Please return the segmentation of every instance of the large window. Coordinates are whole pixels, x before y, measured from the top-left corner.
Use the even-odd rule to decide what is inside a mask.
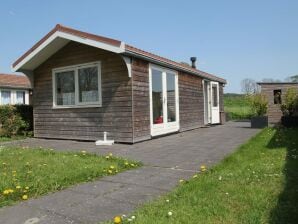
[[[1,104],[3,105],[7,104],[11,104],[12,103],[11,100],[11,91],[3,90],[1,92]]]
[[[54,84],[53,82],[54,102],[54,107],[70,107],[93,106],[101,106],[101,85],[100,62],[95,62],[97,63],[92,63],[73,66],[63,68],[53,69],[53,76]]]
[[[14,103],[19,104],[25,104],[25,91],[16,91],[16,102]]]

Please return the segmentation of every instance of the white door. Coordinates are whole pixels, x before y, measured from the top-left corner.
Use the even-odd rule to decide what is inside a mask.
[[[220,123],[220,118],[219,101],[219,83],[217,82],[210,82],[211,90],[211,123],[214,124]]]
[[[150,73],[149,77],[150,81],[150,107],[151,129],[151,135],[154,136],[175,132],[179,130],[179,112],[178,89],[178,77],[176,72],[169,70],[156,66],[150,65]]]

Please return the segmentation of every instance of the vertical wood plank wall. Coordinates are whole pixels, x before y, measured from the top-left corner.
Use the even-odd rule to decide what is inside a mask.
[[[280,104],[274,104],[274,90],[281,90],[282,102],[284,99],[284,97],[286,93],[289,88],[294,88],[298,89],[298,84],[293,83],[293,84],[273,83],[269,83],[271,84],[261,84],[261,93],[265,95],[267,95],[266,96],[268,100],[268,109],[267,113],[268,117],[268,122],[272,124],[276,124],[276,123],[280,122],[282,114],[281,110],[280,109]]]
[[[133,131],[134,133],[133,137],[135,142],[146,140],[151,138],[150,129],[150,106],[149,83],[149,63],[140,59],[134,58],[132,61],[132,89],[133,109],[132,107],[133,113]]]
[[[178,73],[179,97],[180,125],[180,130],[183,131],[192,129],[204,126],[204,102],[203,93],[202,78],[192,75],[181,72]]]
[[[35,137],[55,138],[66,139],[93,140],[102,139],[104,130],[108,132],[108,138],[113,139],[119,142],[127,142],[131,143],[133,140],[132,117],[132,89],[131,80],[128,76],[127,68],[121,57],[116,54],[74,42],[70,42],[64,47],[51,57],[34,71],[34,133]],[[52,109],[52,69],[54,68],[84,63],[92,62],[94,61],[101,61],[102,69],[102,107],[94,108]]]

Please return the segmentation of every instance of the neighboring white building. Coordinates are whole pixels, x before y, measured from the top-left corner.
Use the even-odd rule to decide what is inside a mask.
[[[13,104],[30,104],[30,95],[31,87],[30,82],[26,76],[22,75],[8,74],[4,74],[0,73],[0,105]]]

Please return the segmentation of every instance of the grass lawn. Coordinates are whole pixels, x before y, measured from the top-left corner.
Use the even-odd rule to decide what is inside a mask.
[[[76,183],[90,181],[96,178],[108,175],[112,175],[118,172],[138,166],[141,164],[115,157],[111,155],[103,156],[98,156],[94,154],[88,154],[84,151],[78,153],[62,152],[57,152],[50,149],[38,149],[16,148],[11,148],[0,146],[0,207],[9,205],[16,201],[23,200],[45,194],[49,192],[60,190]]]
[[[228,224],[235,223],[261,223],[280,224],[285,223],[290,224],[298,221],[298,129],[271,129],[269,128],[264,130],[245,144],[240,147],[236,152],[229,156],[216,166],[196,176],[189,181],[181,184],[172,192],[136,210],[133,214],[136,217],[132,223],[146,224],[159,223],[165,224],[198,223],[210,224],[219,223],[224,223]],[[127,217],[122,223],[128,223]]]
[[[14,137],[0,137],[0,142],[4,142],[8,141],[19,140],[27,138],[24,136],[16,136]]]
[[[252,115],[251,112],[248,99],[242,94],[225,94],[224,97],[224,108],[226,113],[228,113],[229,118],[232,120],[243,119],[247,119],[251,118]]]

